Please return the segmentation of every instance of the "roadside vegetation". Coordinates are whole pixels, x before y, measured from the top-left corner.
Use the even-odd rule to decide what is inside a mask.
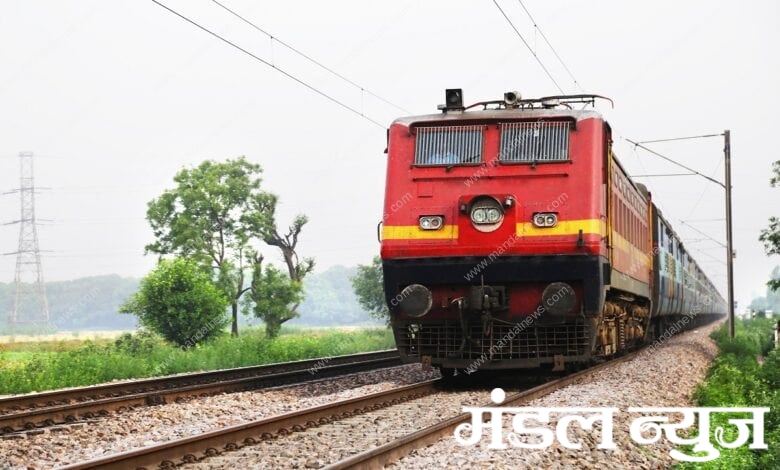
[[[188,348],[177,347],[156,335],[145,332],[123,335],[115,340],[46,342],[42,343],[9,343],[0,345],[0,394],[22,393],[68,387],[89,385],[116,380],[282,362],[395,348],[391,332],[385,328],[375,328],[350,331],[326,330],[307,330],[284,327],[278,337],[272,340],[266,338],[264,328],[247,328],[241,337],[220,336],[210,341],[199,342]]]
[[[770,412],[765,415],[764,428],[767,450],[750,450],[747,444],[734,449],[725,449],[715,441],[715,431],[716,427],[724,427],[723,442],[734,442],[738,434],[736,426],[727,423],[730,418],[750,418],[749,413],[742,417],[736,414],[710,413],[710,441],[720,452],[719,458],[706,463],[689,464],[685,463],[677,464],[677,469],[780,469],[780,349],[774,349],[772,334],[774,321],[764,318],[756,318],[751,320],[740,320],[735,323],[735,339],[728,338],[728,324],[724,324],[712,334],[721,351],[714,361],[704,382],[698,386],[694,394],[695,405],[702,407],[770,407]],[[693,455],[689,446],[684,452]]]
[[[390,318],[389,311],[385,299],[383,283],[383,279],[382,262],[380,256],[375,256],[370,265],[358,265],[356,274],[350,279],[356,298],[363,309],[375,320],[382,320],[389,324]]]
[[[136,314],[143,326],[159,334],[165,339],[188,349],[195,341],[208,340],[219,335],[222,331],[223,315],[227,306],[227,300],[221,290],[211,282],[209,275],[193,262],[182,258],[175,258],[171,260],[161,260],[153,271],[142,280],[140,288],[121,308],[120,312]]]

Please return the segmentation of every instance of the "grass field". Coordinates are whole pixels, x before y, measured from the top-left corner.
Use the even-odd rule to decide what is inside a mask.
[[[111,330],[113,331],[92,331],[70,332],[61,332],[56,334],[44,335],[26,335],[22,334],[8,335],[0,335],[0,347],[5,344],[12,343],[52,342],[71,341],[75,341],[107,339],[115,339],[128,331]]]
[[[17,336],[13,342],[0,343],[0,394],[11,394],[87,385],[117,380],[290,361],[394,348],[392,334],[387,328],[339,329],[284,329],[278,338],[271,340],[265,338],[263,328],[246,328],[237,339],[225,334],[212,341],[198,344],[186,351],[148,333],[123,333],[112,338],[106,337],[82,340],[65,337],[59,340],[19,341]]]

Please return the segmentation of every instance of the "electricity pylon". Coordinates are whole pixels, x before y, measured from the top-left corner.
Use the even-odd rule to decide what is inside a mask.
[[[49,313],[39,246],[35,210],[35,195],[36,189],[34,181],[33,164],[33,152],[20,152],[20,187],[8,193],[19,193],[21,202],[20,219],[5,225],[20,224],[18,246],[17,251],[4,254],[9,255],[16,255],[16,264],[14,281],[15,291],[13,308],[10,314],[10,324],[49,322]]]

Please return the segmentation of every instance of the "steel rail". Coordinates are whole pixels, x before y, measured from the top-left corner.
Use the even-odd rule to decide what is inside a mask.
[[[459,415],[418,431],[409,434],[379,446],[354,455],[324,467],[323,470],[364,469],[379,469],[408,455],[414,450],[421,448],[434,443],[447,435],[452,436],[457,426],[462,423],[471,421],[472,417],[471,413],[463,413]],[[588,375],[630,360],[639,355],[644,349],[643,349],[589,368],[543,384],[528,390],[508,396],[499,406],[494,403],[482,405],[489,407],[519,405],[549,394],[573,383]],[[483,414],[483,420],[488,415]]]
[[[163,404],[191,397],[293,384],[361,371],[401,365],[398,353],[394,349],[377,352],[338,356],[328,359],[316,359],[174,376],[40,393],[5,398],[0,400],[0,409],[13,411],[0,414],[0,434],[86,419],[99,415],[106,415],[107,411],[139,406]]]
[[[239,425],[231,426],[194,436],[65,466],[63,470],[150,468],[158,468],[172,467],[179,463],[193,463],[204,457],[216,456],[223,451],[231,451],[246,445],[256,444],[262,440],[301,431],[355,415],[368,412],[421,397],[434,392],[437,380],[429,381],[306,409]]]

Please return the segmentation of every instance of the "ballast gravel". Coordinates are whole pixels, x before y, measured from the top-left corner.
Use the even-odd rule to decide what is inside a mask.
[[[82,423],[49,427],[21,433],[0,436],[0,469],[32,469],[57,467],[199,434],[208,431],[302,409],[360,396],[439,377],[437,370],[422,371],[418,365],[405,365],[299,385],[263,391],[232,393],[192,399],[186,402],[139,408]]]
[[[450,435],[430,446],[416,451],[386,468],[411,469],[449,468],[468,469],[537,469],[624,468],[649,470],[671,467],[675,462],[668,454],[675,447],[664,438],[655,444],[640,446],[631,440],[628,430],[635,415],[627,413],[628,407],[692,407],[691,398],[694,388],[703,378],[718,349],[708,335],[719,325],[709,325],[665,341],[651,352],[585,377],[579,382],[525,405],[531,407],[615,407],[613,440],[618,448],[602,450],[596,447],[601,441],[601,425],[597,423],[594,430],[584,430],[574,422],[567,427],[569,440],[583,444],[580,450],[566,449],[556,440],[546,449],[520,449],[509,444],[507,449],[487,449],[490,442],[489,431],[483,431],[482,439],[473,446],[462,446]],[[436,377],[437,372],[423,370],[416,364],[269,391],[236,393],[196,399],[184,403],[137,409],[89,422],[0,437],[0,468],[48,468],[151,445],[257,419],[367,394]],[[490,384],[472,391],[445,392],[267,441],[194,464],[186,468],[319,468],[343,458],[458,414],[463,406],[481,405],[490,402]],[[505,413],[503,422],[504,442],[512,426],[511,416]],[[533,423],[533,428],[546,427],[554,431],[559,415],[553,413],[549,425]]]
[[[617,448],[613,450],[596,448],[601,442],[601,425],[597,422],[594,430],[584,430],[575,423],[569,424],[567,433],[569,441],[583,445],[579,450],[567,449],[556,440],[547,449],[523,449],[511,446],[506,436],[512,429],[511,415],[504,414],[503,427],[505,449],[487,449],[490,442],[489,431],[483,431],[481,440],[469,447],[459,445],[453,436],[447,436],[431,446],[416,451],[387,468],[408,469],[455,468],[460,470],[477,469],[574,469],[604,468],[650,470],[671,468],[676,462],[668,453],[676,447],[664,438],[654,444],[640,445],[632,441],[629,432],[631,422],[640,415],[627,413],[628,407],[684,407],[693,406],[691,399],[695,386],[704,379],[707,370],[719,350],[709,334],[720,325],[711,324],[696,330],[673,337],[648,353],[644,353],[632,360],[593,374],[581,381],[524,405],[530,407],[614,407],[619,409],[613,417],[613,441]],[[554,434],[559,415],[552,413],[549,425],[529,421],[528,427],[550,429]],[[489,401],[489,390],[484,390],[484,401]],[[528,443],[539,442],[527,439]]]

